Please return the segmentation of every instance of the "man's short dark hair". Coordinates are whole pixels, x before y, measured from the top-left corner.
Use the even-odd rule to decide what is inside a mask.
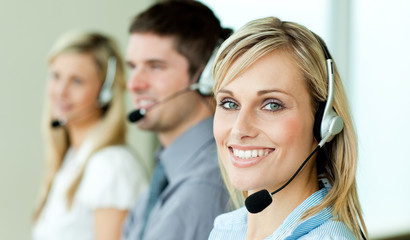
[[[208,7],[201,3],[196,1],[169,1],[157,3],[134,18],[129,29],[129,33],[152,33],[161,36],[174,38],[174,47],[177,52],[186,57],[189,63],[189,73],[191,77],[198,73],[206,64],[214,49],[219,44],[221,40],[225,40],[232,32],[231,30],[222,28],[219,20],[212,11]]]

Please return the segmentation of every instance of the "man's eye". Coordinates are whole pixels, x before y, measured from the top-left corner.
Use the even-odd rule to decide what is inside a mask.
[[[152,63],[151,68],[155,70],[159,70],[163,69],[163,65],[159,64],[153,64]]]

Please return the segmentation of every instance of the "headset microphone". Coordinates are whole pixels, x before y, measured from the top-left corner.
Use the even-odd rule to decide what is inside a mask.
[[[58,128],[56,127],[64,126],[67,122],[67,120],[65,119],[55,119],[57,120],[52,120],[51,125],[52,128]]]
[[[138,109],[133,111],[129,114],[128,119],[129,121],[133,123],[138,121],[142,119],[145,115],[146,114],[146,110],[144,109]]]
[[[291,182],[302,169],[304,166],[314,154],[320,148],[319,144],[314,150],[308,157],[301,165],[291,178],[281,187],[274,191],[275,192],[270,193],[265,189],[259,191],[247,197],[245,201],[245,205],[247,209],[250,213],[258,213],[262,211],[272,203],[272,196],[283,189],[284,188]]]
[[[194,83],[192,84],[186,88],[178,91],[158,102],[154,105],[147,109],[143,109],[143,108],[132,111],[128,116],[128,120],[132,123],[134,123],[144,118],[147,112],[148,111],[157,106],[183,94],[190,91],[194,91],[199,90],[204,87],[209,88],[209,86],[204,84],[205,83]]]
[[[333,134],[329,133],[320,141],[318,145],[311,153],[307,158],[300,166],[291,178],[282,186],[276,190],[274,192],[270,193],[265,189],[259,191],[247,197],[245,201],[245,205],[247,209],[250,213],[258,213],[262,211],[272,203],[272,196],[283,189],[284,188],[293,180],[306,164],[315,153],[332,137],[334,136]]]

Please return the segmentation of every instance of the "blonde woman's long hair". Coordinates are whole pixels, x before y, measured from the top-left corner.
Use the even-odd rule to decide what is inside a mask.
[[[116,57],[116,71],[114,80],[112,86],[112,98],[108,105],[103,108],[103,114],[96,127],[87,138],[91,143],[91,149],[87,153],[86,159],[82,169],[68,188],[66,194],[67,204],[67,208],[70,209],[77,190],[82,178],[89,158],[98,151],[108,146],[125,143],[126,135],[125,109],[123,97],[123,93],[125,89],[125,81],[124,64],[119,50],[114,40],[109,37],[99,33],[92,33],[75,31],[67,33],[60,38],[55,44],[51,50],[48,59],[48,64],[50,64],[60,55],[66,53],[92,54],[103,83],[107,71],[109,57]],[[49,100],[47,98],[43,118],[43,128],[46,144],[46,164],[45,175],[42,183],[39,202],[34,214],[34,220],[37,220],[43,210],[50,192],[55,176],[61,167],[65,155],[70,145],[68,132],[65,127],[55,128],[51,127],[52,118]]]
[[[254,63],[264,56],[276,50],[286,51],[294,60],[304,77],[306,86],[311,95],[313,109],[318,109],[318,103],[327,100],[328,82],[326,64],[324,53],[318,40],[323,41],[305,27],[291,22],[283,22],[279,19],[274,17],[268,17],[249,22],[224,42],[218,52],[214,65],[213,72],[215,80],[214,92],[217,92],[237,76],[245,71]],[[357,164],[357,141],[347,101],[342,83],[336,67],[334,67],[334,79],[335,83],[333,108],[344,121],[344,129],[329,144],[329,157],[331,164],[317,158],[318,173],[323,173],[332,182],[332,187],[323,201],[318,205],[310,209],[302,218],[307,219],[327,207],[332,207],[334,214],[349,227],[357,238],[361,238],[360,225],[367,237],[367,230],[361,213],[361,209],[358,197],[355,177]],[[247,192],[240,192],[231,185],[221,162],[220,163],[225,182],[230,193],[233,202],[236,207],[243,206],[243,199],[247,196]]]

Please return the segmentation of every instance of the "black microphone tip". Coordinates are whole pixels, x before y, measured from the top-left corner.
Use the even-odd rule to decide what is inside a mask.
[[[51,127],[54,128],[55,128],[59,127],[63,125],[61,121],[59,120],[53,120],[51,123]]]
[[[145,115],[145,111],[147,110],[143,109],[138,109],[136,110],[135,110],[128,115],[128,120],[133,123],[138,121],[142,119]]]
[[[245,201],[245,205],[248,211],[253,214],[258,213],[262,211],[272,203],[272,195],[265,189],[264,189],[248,196]]]

